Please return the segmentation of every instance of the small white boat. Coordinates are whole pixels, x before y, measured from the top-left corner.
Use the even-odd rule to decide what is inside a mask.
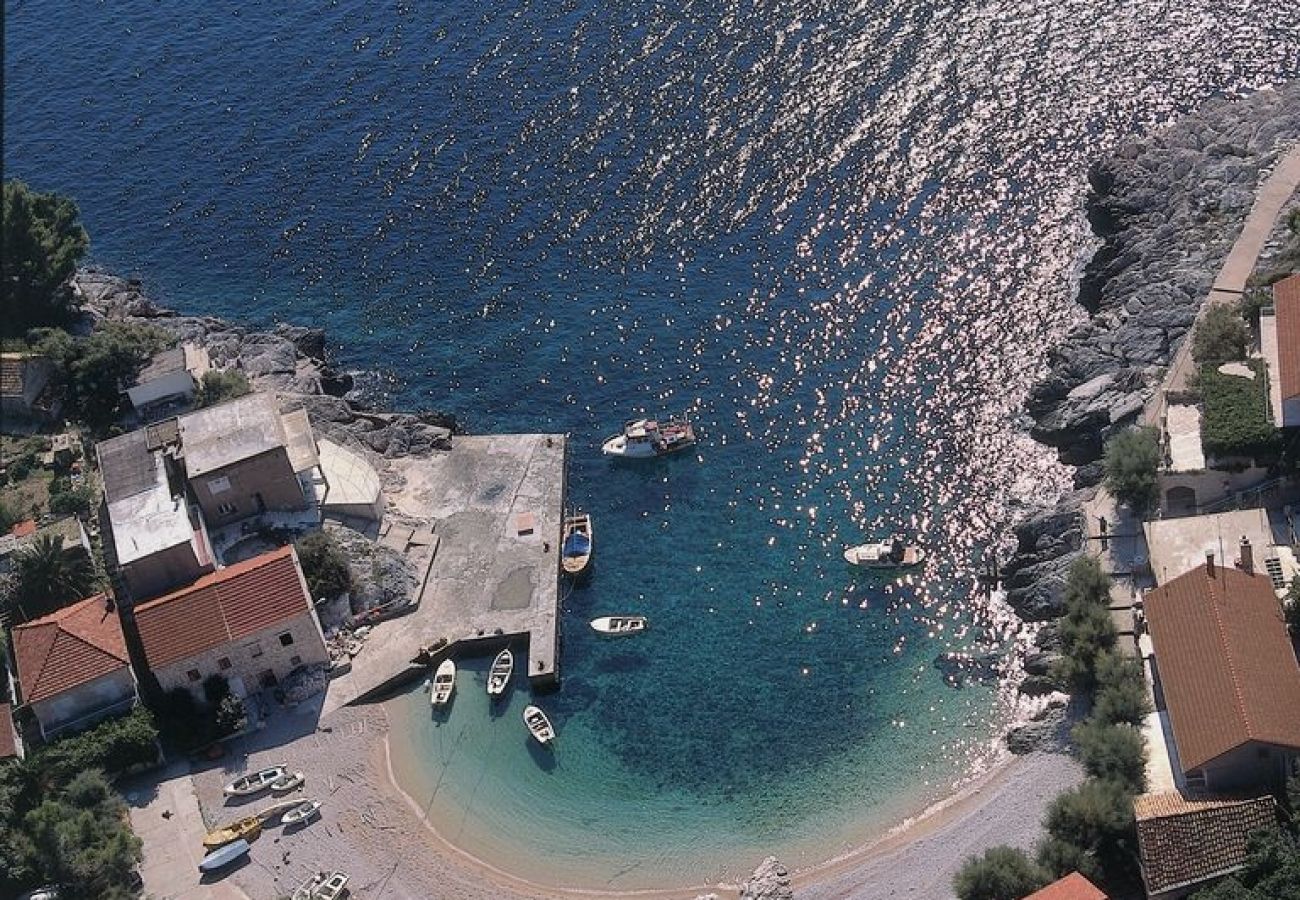
[[[198,867],[201,872],[208,873],[218,870],[248,854],[251,846],[247,840],[239,839],[207,854],[200,862]]]
[[[324,881],[326,877],[326,873],[319,873],[306,879],[295,889],[291,895],[290,900],[313,900],[316,888],[320,886]]]
[[[925,551],[917,545],[905,543],[901,536],[895,536],[886,541],[863,544],[845,549],[844,559],[851,565],[864,568],[886,569],[910,567],[920,564],[925,558]]]
[[[450,700],[455,687],[456,673],[456,668],[453,660],[447,659],[442,662],[436,671],[431,688],[431,705],[435,707],[445,706]]]
[[[549,719],[541,709],[534,705],[528,705],[523,712],[523,719],[533,737],[542,745],[549,745],[556,737],[555,731]]]
[[[287,765],[281,764],[260,770],[235,780],[225,786],[224,793],[226,797],[240,797],[253,795],[269,788],[271,784],[286,775],[288,769]]]
[[[299,771],[291,773],[287,772],[269,785],[272,792],[283,793],[296,789],[305,782],[305,776],[303,772]]]
[[[647,617],[636,615],[627,615],[623,616],[609,616],[601,617],[591,620],[590,625],[596,631],[604,634],[617,635],[624,635],[633,634],[645,631],[648,626]]]
[[[345,894],[349,878],[346,874],[340,871],[335,871],[326,876],[324,880],[315,888],[312,896],[313,900],[336,900]]]
[[[633,420],[625,423],[622,432],[605,440],[601,448],[603,455],[624,458],[650,458],[662,456],[685,449],[695,444],[696,438],[694,428],[687,419],[674,417],[662,422],[652,419]]]
[[[565,518],[563,525],[561,555],[562,568],[566,574],[575,577],[582,575],[589,567],[593,551],[593,533],[590,515],[579,513]]]
[[[319,800],[309,800],[302,803],[282,815],[281,820],[281,825],[294,825],[306,822],[319,813],[323,802]]]
[[[490,697],[499,697],[504,694],[512,675],[514,664],[514,658],[512,653],[508,648],[501,651],[494,660],[489,672],[487,684],[487,692]]]

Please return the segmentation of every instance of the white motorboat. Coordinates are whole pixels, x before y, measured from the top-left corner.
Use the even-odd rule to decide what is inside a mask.
[[[494,660],[489,672],[487,684],[487,692],[489,696],[495,698],[503,695],[508,685],[513,672],[514,660],[512,652],[508,648],[501,651]]]
[[[250,796],[267,789],[276,781],[286,775],[288,769],[287,765],[281,764],[260,770],[235,780],[225,786],[224,793],[226,797],[237,797]]]
[[[925,559],[925,551],[915,544],[907,544],[901,536],[895,536],[886,541],[863,544],[845,549],[844,559],[851,565],[864,568],[884,569],[905,568],[920,564]]]
[[[453,660],[447,659],[442,662],[436,671],[431,688],[431,705],[435,707],[448,705],[454,690],[456,677],[456,668]]]
[[[285,813],[280,820],[282,825],[294,825],[306,822],[319,813],[323,802],[319,800],[307,800]]]
[[[243,839],[238,839],[207,854],[199,863],[199,871],[206,873],[216,871],[248,854],[251,848],[249,842]]]
[[[556,737],[555,731],[549,719],[541,709],[534,705],[528,705],[523,712],[523,719],[533,737],[542,745],[549,745]]]
[[[565,518],[563,525],[561,551],[561,561],[564,572],[573,577],[581,576],[589,567],[593,551],[593,533],[590,515],[578,513]]]
[[[303,772],[298,771],[291,773],[287,772],[270,784],[270,789],[276,793],[285,793],[293,790],[302,785],[305,781],[305,776]]]
[[[596,631],[604,634],[617,635],[627,635],[642,632],[649,626],[646,617],[637,615],[626,615],[624,616],[604,616],[591,620],[590,625]]]
[[[622,432],[605,440],[602,444],[602,453],[608,456],[632,459],[660,457],[685,449],[695,444],[696,436],[694,429],[687,419],[674,417],[662,422],[652,419],[638,419],[625,423]]]
[[[349,878],[346,874],[340,871],[335,871],[326,876],[323,882],[316,887],[312,896],[313,900],[336,900],[345,894]]]

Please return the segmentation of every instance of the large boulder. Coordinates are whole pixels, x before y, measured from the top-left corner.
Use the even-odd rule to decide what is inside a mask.
[[[742,885],[741,900],[793,900],[794,895],[788,871],[775,857],[769,856],[756,868],[751,878]]]

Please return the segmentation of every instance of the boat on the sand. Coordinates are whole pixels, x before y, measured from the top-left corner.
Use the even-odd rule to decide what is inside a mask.
[[[216,871],[248,854],[251,848],[247,840],[239,839],[207,854],[200,862],[198,867],[201,872],[208,873]]]
[[[238,840],[253,841],[260,835],[262,828],[262,819],[257,816],[250,816],[211,831],[205,836],[202,842],[205,850],[212,851]]]
[[[563,525],[561,551],[561,561],[564,572],[573,577],[581,576],[589,568],[592,558],[594,538],[590,514],[576,513],[565,518]]]
[[[440,707],[448,704],[454,691],[456,676],[456,666],[452,660],[448,659],[442,662],[436,671],[431,688],[431,695],[430,702],[433,707]]]
[[[307,800],[285,813],[281,818],[281,825],[294,825],[306,822],[319,813],[323,802],[319,800]]]
[[[305,776],[303,772],[298,771],[291,773],[287,772],[270,784],[271,791],[277,793],[283,793],[291,791],[302,785],[305,781]]]
[[[643,632],[648,626],[648,621],[645,616],[635,615],[625,615],[621,616],[606,616],[593,619],[590,623],[592,629],[600,633],[619,636]]]
[[[345,873],[336,871],[331,873],[321,872],[314,875],[307,879],[298,886],[292,894],[290,900],[333,900],[343,895],[349,878]]]
[[[603,455],[631,459],[653,458],[670,454],[693,446],[696,441],[696,434],[690,422],[686,418],[671,417],[663,422],[653,419],[639,419],[626,422],[621,432],[605,440],[601,448]]]
[[[286,764],[278,764],[241,777],[226,785],[223,790],[226,797],[241,797],[253,795],[269,788],[271,784],[285,775],[289,769]]]
[[[507,648],[498,653],[492,664],[488,675],[487,692],[490,697],[496,698],[503,695],[512,675],[514,664],[513,653]]]
[[[906,543],[902,537],[896,535],[887,540],[863,544],[847,548],[844,552],[845,561],[856,567],[875,569],[890,569],[903,568],[919,565],[925,558],[925,551],[917,545]]]
[[[531,734],[539,743],[545,746],[554,741],[556,733],[549,719],[541,709],[534,705],[528,705],[523,712],[523,719]]]

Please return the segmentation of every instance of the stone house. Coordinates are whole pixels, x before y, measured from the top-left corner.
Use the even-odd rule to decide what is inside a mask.
[[[107,596],[101,593],[14,628],[12,637],[19,703],[30,708],[47,740],[59,733],[84,729],[107,717],[129,711],[138,701],[137,689],[117,611]]]
[[[1209,886],[1242,868],[1248,855],[1248,838],[1254,831],[1276,828],[1278,824],[1276,804],[1271,795],[1250,799],[1192,799],[1174,791],[1142,795],[1133,799],[1139,847],[1139,862],[1147,896],[1153,900],[1177,900]]]
[[[1143,604],[1153,653],[1151,664],[1158,710],[1167,721],[1173,738],[1168,747],[1176,781],[1187,789],[1213,792],[1266,791],[1279,787],[1300,759],[1300,670],[1271,579],[1254,571],[1248,558],[1242,570],[1216,564],[1212,552],[1203,564],[1146,593]]]
[[[214,528],[269,511],[292,511],[307,509],[315,494],[298,476],[320,466],[318,451],[304,410],[282,415],[273,395],[255,393],[179,417],[179,451],[192,492],[209,526]]]
[[[329,656],[294,547],[286,546],[206,575],[189,586],[135,607],[134,616],[148,667],[164,692],[183,687],[201,698],[203,681],[213,675],[224,675],[237,697],[275,685],[298,667],[329,663]]]
[[[7,420],[26,420],[49,421],[56,419],[61,409],[61,404],[52,386],[52,380],[55,370],[52,361],[40,355],[18,352],[0,352],[0,416]]]
[[[1273,306],[1260,311],[1260,341],[1269,376],[1270,404],[1275,425],[1287,428],[1300,427],[1300,274],[1294,274],[1273,285]]]
[[[195,394],[199,381],[212,368],[206,349],[187,343],[178,347],[155,354],[125,391],[134,410],[145,419],[150,413],[176,403],[190,400]]]

